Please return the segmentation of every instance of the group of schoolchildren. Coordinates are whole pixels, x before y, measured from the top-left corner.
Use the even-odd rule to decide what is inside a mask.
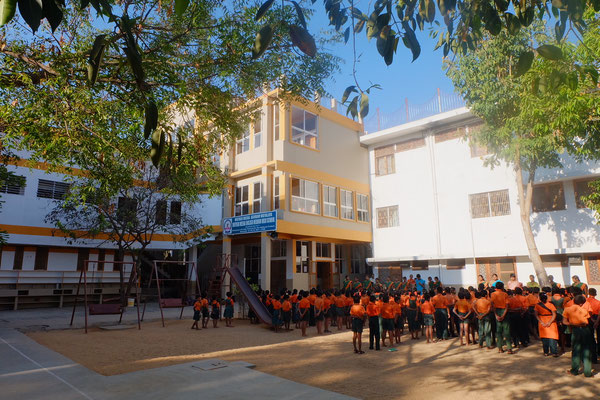
[[[213,328],[218,328],[218,323],[221,318],[221,303],[217,298],[217,296],[213,296],[209,300],[209,296],[205,293],[197,296],[193,306],[194,313],[193,316],[193,322],[191,329],[199,330],[199,323],[202,319],[202,329],[208,328],[209,319],[211,319],[213,324]],[[226,292],[227,299],[223,301],[224,305],[223,318],[225,319],[226,327],[233,327],[232,321],[234,312],[234,300],[231,292]]]

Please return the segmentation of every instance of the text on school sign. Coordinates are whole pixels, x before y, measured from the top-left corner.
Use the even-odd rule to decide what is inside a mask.
[[[271,211],[267,212],[263,212],[223,219],[223,233],[226,235],[231,235],[253,233],[269,231],[277,231],[277,211]]]

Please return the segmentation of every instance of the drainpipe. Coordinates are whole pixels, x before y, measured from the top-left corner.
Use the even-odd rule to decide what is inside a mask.
[[[441,270],[441,238],[440,225],[439,206],[437,182],[436,164],[435,155],[435,143],[433,130],[429,130],[425,135],[425,139],[429,155],[430,167],[432,183],[432,187],[434,206],[433,205],[434,221],[434,228],[436,243],[437,256],[438,260],[439,274],[438,278],[442,281]]]

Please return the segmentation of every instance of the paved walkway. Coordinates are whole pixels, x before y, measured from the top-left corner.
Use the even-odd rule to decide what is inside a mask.
[[[265,399],[351,399],[346,396],[291,381],[253,370],[253,365],[243,362],[227,362],[215,359],[182,364],[112,376],[105,376],[98,374],[39,344],[16,329],[68,329],[71,309],[38,309],[0,312],[0,400],[26,399],[31,400],[55,399],[68,400],[92,399],[96,400],[121,399],[139,400],[161,399],[238,399],[242,398]],[[90,325],[116,324],[119,316],[95,316]],[[124,324],[134,324],[137,320],[137,314],[133,308],[124,315]],[[146,312],[146,320],[161,319],[157,307]],[[83,328],[83,310],[76,317],[74,327]],[[169,318],[178,318],[179,310],[166,310]]]

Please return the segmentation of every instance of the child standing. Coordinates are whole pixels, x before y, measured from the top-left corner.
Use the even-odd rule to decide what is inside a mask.
[[[192,327],[191,325],[191,329],[194,329],[199,330],[198,324],[200,319],[201,309],[202,305],[200,296],[197,296],[196,300],[193,307],[194,308],[193,321],[194,321]]]
[[[573,302],[574,304],[564,309],[563,314],[563,323],[571,328],[572,360],[571,370],[566,371],[572,375],[578,375],[580,366],[583,362],[583,372],[586,377],[592,377],[592,356],[591,351],[592,335],[588,326],[589,312],[585,310],[582,306],[586,301],[585,297],[580,294],[575,296]]]
[[[504,353],[503,344],[506,344],[509,354],[513,354],[509,323],[506,319],[508,308],[508,295],[504,290],[504,284],[500,281],[495,281],[495,290],[491,295],[491,300],[496,318],[496,335],[498,350],[500,353]]]
[[[382,346],[387,347],[385,343],[386,338],[389,334],[390,346],[393,346],[394,342],[393,331],[394,333],[394,314],[393,305],[389,301],[389,296],[386,294],[384,294],[380,312],[382,319],[382,326],[383,330],[382,341]]]
[[[460,291],[458,295],[459,300],[455,304],[453,312],[458,316],[459,320],[459,325],[460,329],[459,334],[460,340],[462,345],[470,344],[470,339],[468,333],[469,316],[471,315],[471,306],[469,302],[466,298],[467,296],[471,296],[466,292]],[[466,344],[463,340],[464,337],[466,340]]]
[[[201,300],[202,325],[202,328],[206,329],[208,327],[209,315],[210,315],[209,310],[209,302],[208,297],[206,293],[204,293]]]
[[[285,294],[282,305],[283,319],[285,329],[288,331],[290,330],[290,326],[291,316],[292,305],[289,299],[289,295]]]
[[[220,316],[220,306],[216,295],[213,295],[212,299],[211,308],[212,306],[211,313],[211,318],[213,322],[213,328],[217,328],[219,326],[217,326]]]
[[[476,293],[476,297],[477,299],[473,305],[473,309],[479,321],[479,347],[482,348],[485,342],[485,344],[488,349],[492,349],[491,320],[491,302],[486,297],[486,291],[481,291]]]
[[[379,315],[380,313],[379,308],[375,302],[375,296],[371,294],[369,303],[367,306],[367,312],[369,324],[369,349],[373,351],[375,343],[375,350],[380,350],[380,342],[379,319]]]
[[[233,327],[232,322],[233,315],[234,311],[234,300],[233,300],[231,292],[226,292],[227,298],[225,304],[224,316],[226,323],[226,327]]]
[[[300,325],[302,332],[303,337],[307,336],[306,333],[306,329],[309,319],[309,315],[310,303],[308,299],[304,297],[307,293],[305,291],[301,291],[298,297],[299,301],[298,305],[299,311]]]
[[[282,305],[280,301],[280,297],[279,295],[275,295],[272,301],[272,305],[273,309],[272,314],[272,324],[275,331],[277,333],[280,326],[281,325],[280,314],[282,307]]]
[[[546,293],[539,293],[540,302],[535,307],[534,312],[539,324],[538,330],[543,346],[544,355],[547,356],[553,355],[554,357],[558,357],[558,348],[557,344],[559,336],[558,333],[558,328],[556,322],[556,309],[553,304],[549,301]]]
[[[353,343],[354,348],[354,352],[358,354],[364,354],[364,351],[362,351],[362,335],[364,320],[366,313],[365,309],[360,303],[360,296],[354,296],[353,304],[350,310],[350,315],[352,319]]]
[[[434,314],[435,309],[434,308],[430,301],[430,295],[426,293],[423,297],[423,302],[420,307],[423,317],[427,342],[427,343],[431,343],[433,340],[433,327],[435,323],[435,319]]]

